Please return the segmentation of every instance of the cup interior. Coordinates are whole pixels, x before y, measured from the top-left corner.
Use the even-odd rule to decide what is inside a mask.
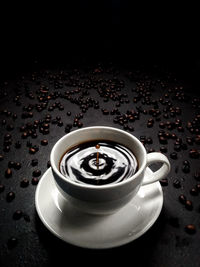
[[[66,151],[79,144],[87,141],[102,140],[110,140],[125,146],[134,154],[138,162],[138,169],[137,173],[146,166],[146,151],[141,142],[137,138],[130,134],[122,130],[116,128],[103,126],[96,126],[94,127],[88,127],[77,130],[67,134],[57,141],[52,150],[50,158],[52,168],[56,169],[56,172],[61,174],[59,170],[60,161],[62,157],[66,152]]]

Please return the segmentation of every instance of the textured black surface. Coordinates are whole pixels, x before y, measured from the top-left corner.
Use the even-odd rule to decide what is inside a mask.
[[[8,80],[1,84],[1,123],[6,120],[5,125],[1,125],[1,153],[4,157],[1,163],[1,183],[6,187],[0,194],[0,200],[1,262],[2,266],[46,266],[68,261],[75,263],[82,258],[85,262],[88,257],[103,264],[104,260],[125,258],[133,258],[143,266],[191,266],[191,259],[193,262],[192,266],[199,266],[199,234],[200,228],[199,211],[199,193],[192,195],[189,191],[199,183],[199,178],[194,178],[195,172],[199,172],[199,153],[198,159],[189,157],[189,149],[195,149],[199,152],[199,141],[193,141],[193,146],[186,143],[186,136],[194,139],[199,132],[199,120],[196,119],[195,133],[191,133],[186,127],[188,122],[192,122],[199,113],[199,100],[182,81],[177,80],[174,75],[167,72],[163,72],[156,66],[149,72],[139,69],[121,69],[110,63],[104,63],[83,67],[59,69],[42,69],[36,64],[37,71],[29,72],[13,80]],[[123,129],[124,126],[112,121],[120,115],[111,115],[113,109],[119,105],[118,112],[124,114],[131,110],[135,112],[136,120],[126,122],[127,131],[139,138],[152,137],[145,144],[146,150],[153,149],[158,152],[163,145],[167,148],[166,154],[170,160],[172,169],[166,180],[162,182],[164,195],[164,204],[161,214],[153,227],[143,236],[131,243],[115,249],[96,251],[78,248],[67,244],[57,239],[43,226],[36,213],[34,201],[36,186],[32,178],[38,174],[40,179],[47,168],[50,152],[54,143],[65,134],[65,128],[67,124],[73,124],[76,115],[82,113],[83,117],[79,119],[82,127],[97,125],[107,125]],[[174,144],[176,140],[171,138],[167,139],[167,144],[160,144],[157,134],[159,130],[176,134],[178,138],[182,138],[182,142],[187,145],[186,149],[181,148],[177,153],[179,159],[170,159],[170,153],[174,152]],[[167,122],[174,122],[179,118],[185,132],[179,132],[177,128],[167,129]],[[11,136],[10,152],[3,151],[4,137],[8,132]],[[193,208],[191,209],[180,203],[179,197],[183,193],[188,200],[192,201]],[[124,101],[113,100],[105,96],[106,89],[113,89],[114,94]],[[40,121],[36,128],[37,138],[32,138],[30,131],[36,119]],[[184,160],[189,160],[190,168],[188,173],[184,173],[182,169]],[[49,134],[40,133],[40,126],[49,123]],[[194,224],[196,229],[195,233],[186,231],[185,227],[189,224]],[[7,201],[7,193],[11,191],[15,192],[15,197],[11,202]],[[95,108],[93,103],[89,108],[87,100],[99,101],[99,109]],[[20,170],[15,169],[9,161],[20,162],[21,166]],[[5,177],[5,172],[8,167],[8,162],[12,172],[12,177]],[[40,149],[33,154],[29,153],[29,148],[36,145]],[[147,127],[148,118],[154,118],[153,127]],[[78,97],[84,102],[82,107],[78,104],[74,103]],[[170,113],[170,109],[181,110],[175,116]],[[160,120],[155,118],[160,118],[165,124],[165,129],[159,127]],[[38,111],[38,105],[43,105],[47,103],[43,111]],[[21,210],[23,215],[18,217],[14,214],[17,210]],[[20,136],[29,130],[29,136],[24,139]],[[25,177],[30,182],[24,186],[21,182]],[[30,119],[22,117],[28,112],[32,112]],[[32,159],[38,159],[38,166],[33,166]],[[152,114],[152,109],[161,111],[159,115]],[[98,89],[104,88],[104,94],[100,97]],[[49,140],[47,145],[40,145],[43,139]],[[15,144],[19,140],[22,148],[15,148]],[[50,121],[44,121],[48,113],[51,117]],[[55,103],[54,111],[47,110]],[[109,114],[104,115],[102,109],[108,110]],[[24,130],[19,128],[24,125],[29,126]],[[145,252],[145,257],[140,257],[141,251]],[[60,127],[55,121],[63,121]],[[18,101],[13,101],[16,96],[20,96]],[[14,129],[10,130],[9,124],[14,125]],[[166,114],[170,115],[168,119],[162,117]],[[41,176],[39,172],[33,173],[37,169],[41,170]],[[59,110],[59,105],[63,106],[64,110]],[[169,110],[165,113],[164,110],[168,105]],[[13,114],[17,114],[17,118],[13,120]],[[71,131],[75,130],[78,126],[73,126]],[[67,111],[71,111],[71,116],[67,115]],[[176,178],[181,183],[177,186]],[[29,106],[32,111],[27,111]],[[15,237],[14,241],[9,239]]]
[[[73,6],[44,5],[35,3],[25,6],[19,4],[1,8],[0,81],[0,156],[0,169],[0,266],[54,266],[74,264],[85,264],[94,266],[96,263],[104,265],[108,261],[117,263],[126,261],[135,266],[167,267],[171,266],[200,267],[199,255],[200,251],[200,234],[199,171],[199,139],[194,139],[200,132],[199,105],[199,24],[198,8],[183,4],[176,9],[174,5],[159,8],[152,6],[133,7],[126,1],[103,1],[99,4],[88,1],[73,1]],[[34,200],[37,183],[47,168],[51,149],[56,141],[65,134],[66,124],[73,124],[76,115],[83,112],[83,118],[78,119],[81,127],[100,125],[106,125],[123,129],[124,125],[114,122],[117,114],[111,115],[113,108],[117,108],[121,114],[126,114],[128,110],[134,110],[135,121],[131,120],[125,123],[125,129],[139,138],[144,135],[147,139],[145,146],[147,150],[163,151],[170,159],[172,169],[166,180],[162,181],[164,196],[164,206],[158,219],[151,229],[136,241],[118,248],[105,250],[91,250],[78,248],[63,242],[52,235],[42,224],[36,213]],[[174,146],[176,139],[171,135],[169,139],[159,142],[158,135],[159,129],[182,138],[183,146],[179,142]],[[114,101],[105,95],[107,89],[111,89],[123,98],[124,103],[118,104],[119,100]],[[99,101],[99,109],[94,108],[94,102],[87,108],[87,97]],[[175,127],[166,121],[174,122],[180,118],[184,131]],[[45,115],[50,113],[49,133],[44,124]],[[35,128],[37,136],[30,131],[35,120],[40,120]],[[190,149],[197,149],[197,154],[195,159],[189,156]],[[78,97],[85,100],[82,107],[73,100]],[[170,114],[170,104],[173,112],[178,106],[181,111]],[[185,160],[189,160],[190,168],[182,166]],[[20,126],[29,123],[28,128],[20,131]],[[155,122],[147,127],[147,122],[152,117]],[[9,161],[21,162],[21,169],[17,164],[12,165]],[[12,171],[12,176],[4,173],[9,167]],[[158,109],[157,117],[165,124],[159,126],[160,122],[155,116]],[[100,95],[98,91],[101,86],[105,91]],[[32,173],[37,169],[41,171],[41,175],[35,178],[40,172]],[[187,128],[189,121],[192,125],[193,130]],[[48,110],[54,103],[56,107],[52,110]],[[12,138],[4,137],[7,133],[11,134]],[[187,137],[191,137],[192,141],[186,141]],[[173,152],[177,152],[177,160],[174,156]],[[73,126],[71,132],[78,127]],[[66,114],[71,110],[71,116]],[[71,98],[67,97],[66,90]],[[197,192],[191,188],[196,188]]]

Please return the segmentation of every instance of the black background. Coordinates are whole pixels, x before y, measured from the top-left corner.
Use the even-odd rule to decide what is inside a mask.
[[[185,86],[187,93],[193,97],[198,91],[200,61],[199,48],[199,24],[198,8],[192,4],[170,4],[165,3],[158,5],[143,3],[139,6],[131,5],[129,1],[87,1],[68,1],[64,4],[28,2],[21,4],[7,3],[7,7],[1,4],[0,29],[0,82],[11,81],[34,70],[64,68],[66,66],[79,67],[102,62],[106,63],[111,61],[122,70],[127,68],[140,69],[151,72],[162,69],[172,72]],[[7,230],[2,233],[1,260],[2,266],[49,266],[75,264],[93,264],[115,264],[120,260],[120,264],[131,264],[135,266],[199,266],[199,214],[196,210],[191,213],[180,208],[180,204],[177,200],[178,194],[171,184],[168,188],[164,187],[164,207],[158,220],[150,231],[133,243],[112,250],[95,251],[73,247],[59,240],[47,231],[38,218],[33,203],[29,199],[34,200],[34,192],[29,185],[28,192],[24,196],[24,202],[20,196],[14,205],[4,218],[11,218],[14,208],[24,207],[31,216],[30,226],[9,220]],[[95,120],[101,124],[112,125],[107,119],[96,114],[91,122],[88,113],[84,126],[93,125]],[[193,236],[184,232],[184,225],[193,222],[197,222],[197,233]],[[19,243],[16,248],[9,250],[6,245],[7,238],[13,235],[18,237]],[[47,160],[42,147],[38,155],[40,163],[39,167],[43,173],[46,169]],[[190,109],[190,103],[182,106],[184,113],[183,120],[191,119],[195,111]],[[169,223],[171,218],[181,218],[181,227],[176,227]],[[52,131],[54,136],[48,137],[49,141],[48,154],[56,139],[56,132]],[[4,200],[4,194],[1,199],[3,215],[8,205]],[[148,134],[147,128],[138,130],[135,135]],[[31,174],[23,168],[20,174],[24,176]],[[188,193],[189,188],[194,184],[193,180],[188,183],[189,187],[185,189]],[[12,97],[13,86],[9,86],[8,91]],[[199,195],[193,202],[199,203]],[[197,168],[199,162],[195,161],[194,167]],[[6,221],[2,219],[4,230]],[[184,159],[184,150],[180,158]],[[60,132],[59,137],[65,134]],[[176,166],[173,165],[173,174]],[[1,133],[5,133],[3,127]],[[26,154],[26,148],[22,152]],[[13,156],[16,160],[18,155]],[[5,103],[1,106],[6,107]]]

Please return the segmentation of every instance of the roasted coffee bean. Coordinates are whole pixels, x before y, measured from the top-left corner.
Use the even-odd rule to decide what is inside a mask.
[[[190,171],[190,165],[183,165],[182,170],[184,173],[189,173]]]
[[[37,166],[38,164],[38,159],[32,159],[31,164],[33,166]]]
[[[9,168],[7,168],[5,172],[5,176],[6,178],[10,178],[12,175],[12,170]]]
[[[196,187],[197,192],[199,192],[200,194],[200,184],[196,184],[195,189]]]
[[[32,185],[37,185],[39,181],[40,180],[36,177],[33,177],[31,183],[32,181]]]
[[[5,190],[5,186],[2,184],[0,184],[0,193],[4,191]]]
[[[31,154],[35,154],[37,152],[35,148],[31,147],[29,149],[29,153]]]
[[[181,187],[181,183],[179,179],[177,179],[177,178],[173,180],[173,186],[176,188],[180,188]]]
[[[42,141],[41,139],[41,145],[45,146],[48,145],[48,140],[47,139],[43,139]]]
[[[185,207],[187,210],[192,210],[193,209],[193,205],[192,201],[188,200],[186,200]]]
[[[0,160],[1,162],[4,158],[4,157],[1,153],[0,155]]]
[[[50,159],[47,163],[47,168],[51,167],[51,164]]]
[[[12,192],[7,193],[6,198],[7,202],[9,202],[13,201],[15,197],[15,193],[11,191]]]
[[[172,152],[171,154],[170,152],[170,158],[173,159],[177,159],[178,157],[176,152]]]
[[[160,150],[162,153],[166,153],[167,151],[167,147],[166,146],[162,146],[161,145]]]
[[[21,144],[18,140],[15,144],[15,148],[19,149],[20,147],[21,149]]]
[[[15,246],[16,248],[16,246],[18,243],[18,239],[14,237],[13,237],[9,238],[9,239],[7,243],[8,250],[9,249],[13,249]]]
[[[67,114],[67,116],[71,116],[71,111],[68,111]]]
[[[15,162],[13,161],[9,161],[8,164],[9,169],[10,168],[14,168],[15,164]]]
[[[10,151],[10,147],[11,146],[8,145],[4,146],[3,151],[5,152],[9,152]]]
[[[197,196],[199,191],[198,192],[197,188],[193,188],[190,190],[190,194],[194,196]]]
[[[193,149],[192,148],[189,152],[189,156],[194,159],[195,159],[199,158],[199,154],[200,155],[198,151],[199,150]]]
[[[189,234],[195,234],[196,232],[196,228],[194,224],[189,224],[185,226],[185,231]]]
[[[41,175],[41,171],[38,169],[37,169],[33,171],[32,175],[35,177],[39,177]]]
[[[161,178],[160,182],[162,186],[168,186],[168,179],[166,178],[162,179]]]
[[[24,213],[23,216],[23,217],[26,222],[30,222],[30,216],[28,214]]]
[[[29,180],[26,178],[25,178],[20,182],[20,186],[24,188],[28,186],[29,184]]]
[[[181,194],[179,197],[180,204],[181,203],[185,205],[187,200],[187,199],[185,195]]]
[[[14,167],[14,169],[19,170],[21,167],[21,163],[19,162],[15,162]]]
[[[19,220],[21,217],[22,219],[23,213],[21,210],[16,210],[13,215],[13,219],[15,220]]]
[[[198,181],[200,181],[200,172],[196,171],[194,174],[194,178]]]

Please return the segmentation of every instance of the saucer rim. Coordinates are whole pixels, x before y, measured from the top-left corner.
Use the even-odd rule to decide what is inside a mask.
[[[39,199],[40,189],[43,181],[47,175],[51,175],[53,176],[52,172],[52,168],[50,167],[45,171],[40,180],[37,186],[35,194],[35,205],[37,213],[41,221],[46,228],[53,234],[61,240],[69,244],[80,248],[93,249],[95,250],[104,249],[116,248],[129,243],[137,239],[141,236],[145,234],[154,224],[158,218],[161,212],[163,205],[164,200],[162,187],[159,181],[153,183],[157,188],[159,194],[160,200],[158,205],[157,203],[157,206],[155,214],[151,220],[142,230],[131,236],[126,238],[121,241],[115,242],[112,246],[110,243],[106,244],[103,246],[91,246],[87,245],[87,242],[85,245],[81,244],[78,244],[77,242],[70,240],[65,239],[67,238],[62,238],[62,236],[55,231],[48,223],[42,214],[42,212],[40,208]],[[150,172],[151,171],[149,167],[146,168],[148,168]],[[129,206],[129,203],[125,204]],[[95,216],[100,216],[98,215],[92,215]],[[142,185],[145,186],[149,186],[147,185]]]

